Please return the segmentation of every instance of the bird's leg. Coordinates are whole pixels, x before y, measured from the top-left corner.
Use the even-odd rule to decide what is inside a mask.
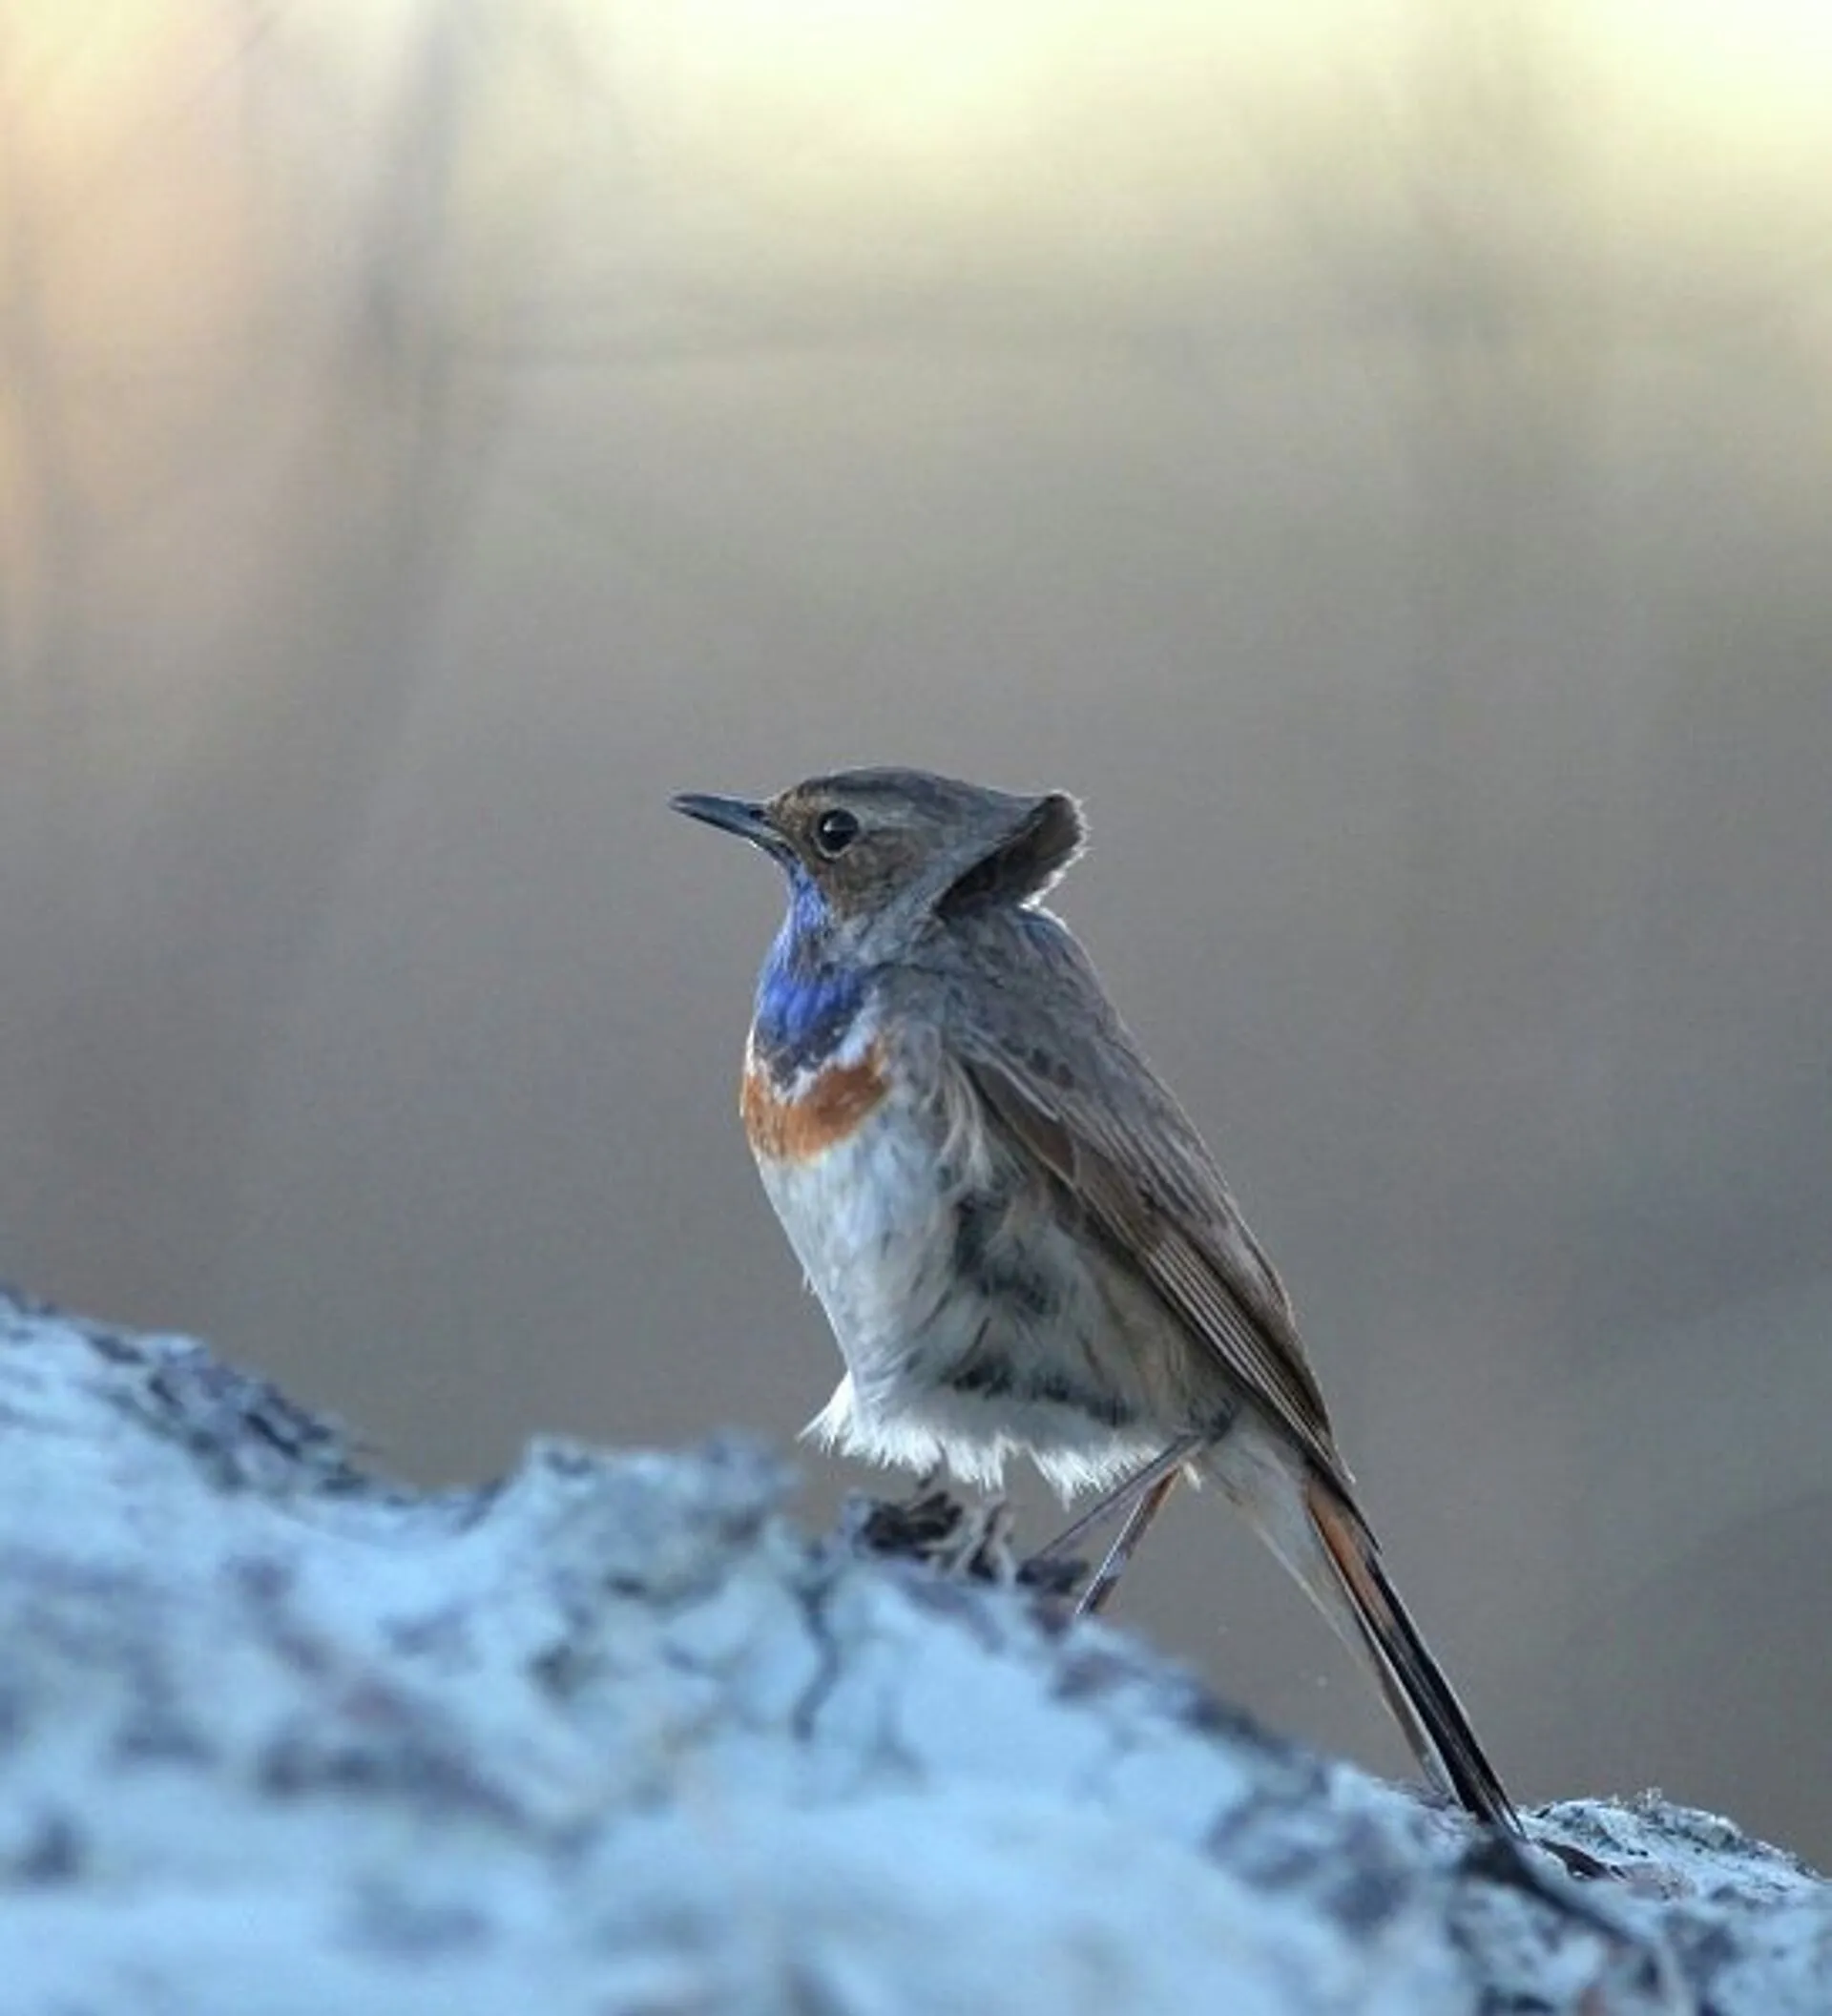
[[[1175,1478],[1189,1460],[1216,1439],[1210,1433],[1193,1432],[1177,1437],[1159,1454],[1101,1497],[1025,1565],[1027,1571],[1033,1571],[1038,1565],[1061,1558],[1088,1533],[1122,1508],[1136,1508],[1165,1480]],[[1119,1538],[1128,1555],[1157,1510],[1155,1503],[1135,1528],[1131,1519]],[[1114,1561],[1112,1550],[1094,1579],[1097,1584]],[[1123,1568],[1126,1555],[1122,1555],[1117,1567]]]
[[[1175,1470],[1148,1486],[1137,1498],[1095,1574],[1078,1599],[1073,1612],[1077,1616],[1097,1614],[1109,1601],[1143,1535],[1156,1517],[1176,1484],[1180,1472]]]

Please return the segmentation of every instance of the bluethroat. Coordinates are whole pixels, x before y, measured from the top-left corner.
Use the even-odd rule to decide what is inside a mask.
[[[1427,1776],[1478,1818],[1518,1833],[1515,1813],[1451,1688],[1399,1597],[1340,1454],[1281,1281],[1242,1217],[1202,1139],[1119,1020],[1080,944],[1040,900],[1083,845],[1083,820],[1068,795],[1019,796],[907,769],[867,769],[813,779],[762,802],[688,793],[674,809],[753,842],[787,873],[789,911],[760,971],[743,1070],[740,1113],[768,1195],[835,1332],[847,1369],[811,1432],[850,1454],[994,1486],[1010,1455],[1025,1454],[1064,1496],[1092,1487],[1105,1493],[1066,1542],[1110,1512],[1125,1522],[1082,1607],[1097,1607],[1179,1475],[1210,1479],[1238,1506],[1353,1650],[1364,1658]]]

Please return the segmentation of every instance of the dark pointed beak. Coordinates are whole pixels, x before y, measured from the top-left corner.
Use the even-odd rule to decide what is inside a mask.
[[[761,805],[748,800],[712,794],[681,793],[669,800],[671,809],[700,821],[739,836],[765,849],[772,849],[781,842]]]

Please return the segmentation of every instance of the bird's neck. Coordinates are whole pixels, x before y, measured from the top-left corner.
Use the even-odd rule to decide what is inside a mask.
[[[804,875],[792,870],[790,907],[759,978],[753,1028],[754,1052],[780,1084],[822,1064],[843,1044],[863,1004],[866,987],[864,971],[840,957],[833,920],[818,890]]]

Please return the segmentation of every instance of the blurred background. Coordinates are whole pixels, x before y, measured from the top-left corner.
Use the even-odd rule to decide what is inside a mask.
[[[133,0],[0,2],[0,1274],[97,1315],[197,1332],[358,1424],[401,1470],[433,1481],[492,1472],[534,1431],[667,1444],[737,1424],[786,1441],[825,1398],[838,1360],[755,1182],[734,1115],[737,1053],[780,895],[769,864],[663,810],[674,788],[764,792],[815,769],[889,759],[1086,797],[1094,848],[1058,896],[1281,1265],[1395,1571],[1521,1798],[1660,1787],[1832,1860],[1832,12],[1817,0],[1322,0],[1310,7],[1051,0]],[[1120,1610],[1280,1728],[1404,1770],[1376,1699],[1278,1569],[1215,1502],[1184,1501],[1138,1563]],[[806,1454],[808,1517],[870,1478]]]

